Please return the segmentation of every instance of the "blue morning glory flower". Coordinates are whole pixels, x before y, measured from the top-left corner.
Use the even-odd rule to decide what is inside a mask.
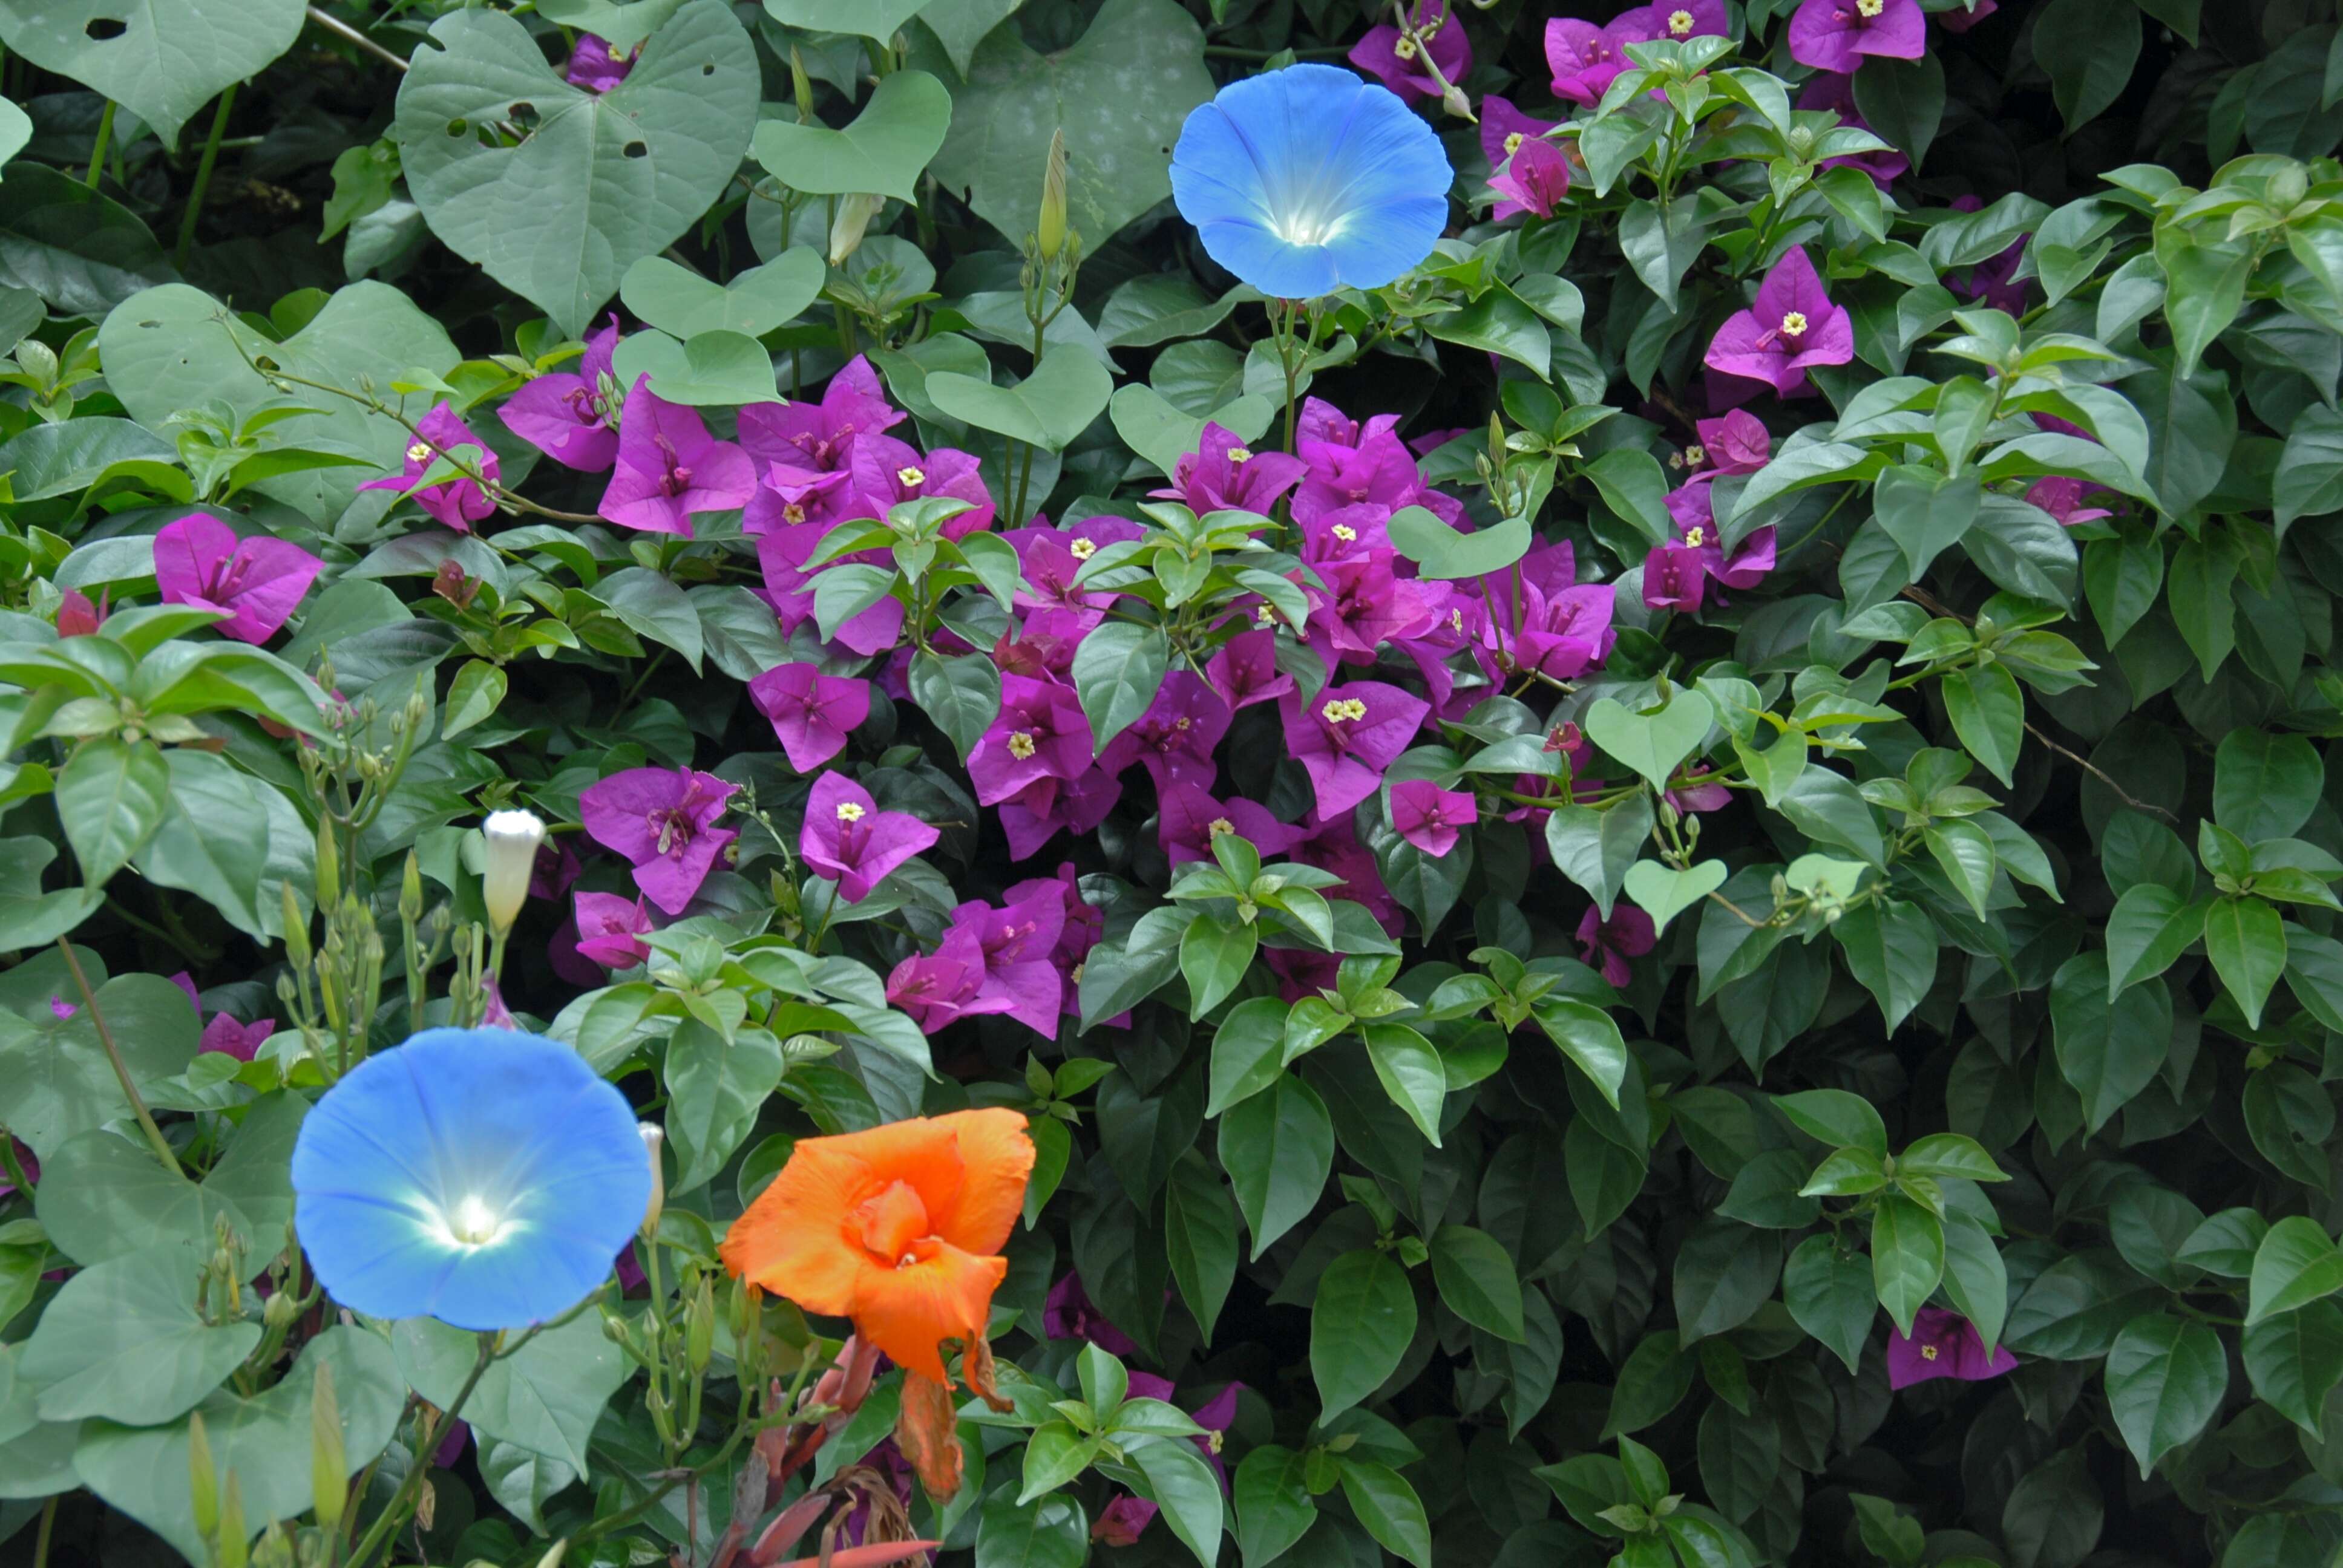
[[[436,1028],[366,1060],[323,1096],[303,1124],[291,1163],[298,1236],[320,1282],[342,1306],[384,1319],[428,1315],[468,1331],[514,1328],[549,1319],[578,1303],[611,1272],[615,1257],[641,1223],[653,1188],[648,1153],[628,1101],[567,1044],[507,1030]]]
[[[1395,280],[1429,255],[1447,222],[1452,170],[1433,130],[1391,91],[1330,65],[1301,64],[1233,83],[1188,116],[1170,168],[1174,199],[1214,260],[1267,296],[1294,299],[1317,297],[1340,287],[1374,288]]]

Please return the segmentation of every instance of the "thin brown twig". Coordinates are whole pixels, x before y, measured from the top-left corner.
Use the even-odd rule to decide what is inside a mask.
[[[2107,786],[2127,807],[2152,814],[2177,827],[2179,820],[2176,815],[2163,808],[2136,799],[2103,769],[2076,751],[2054,739],[2030,721],[2026,721],[2026,731],[2054,751],[2074,762]]]
[[[313,3],[306,7],[308,18],[337,36],[403,72],[410,68],[409,62],[376,42],[355,27],[333,16]]]

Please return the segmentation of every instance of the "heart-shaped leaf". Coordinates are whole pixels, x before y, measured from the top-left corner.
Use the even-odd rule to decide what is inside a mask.
[[[1196,451],[1206,419],[1182,411],[1151,387],[1133,382],[1117,389],[1111,399],[1109,412],[1117,432],[1132,449],[1169,477],[1181,456]],[[1210,418],[1250,444],[1265,434],[1276,412],[1265,398],[1242,394],[1213,411]]]
[[[906,70],[883,77],[855,120],[843,130],[777,119],[758,126],[754,145],[756,158],[782,184],[804,193],[821,195],[872,193],[914,203],[917,179],[942,146],[952,118],[953,98],[939,79],[923,71]]]
[[[405,1402],[405,1385],[389,1346],[379,1336],[337,1325],[309,1342],[293,1371],[276,1385],[249,1399],[226,1389],[216,1390],[198,1405],[216,1469],[236,1476],[247,1527],[256,1535],[270,1523],[306,1512],[314,1501],[311,1432],[315,1382],[319,1366],[330,1366],[347,1472],[353,1474],[372,1462],[389,1442]],[[74,1462],[80,1477],[101,1498],[156,1531],[191,1561],[210,1561],[187,1505],[189,1428],[185,1416],[165,1426],[130,1427],[96,1420],[84,1425]]]
[[[820,33],[838,33],[890,42],[903,26],[930,0],[765,0],[766,12],[783,25]]]
[[[1036,53],[1012,27],[994,27],[970,58],[964,85],[953,95],[951,133],[930,170],[940,182],[966,196],[978,214],[1016,243],[1034,230],[1051,136],[1062,129],[1068,158],[1069,222],[1094,255],[1115,232],[1171,195],[1168,173],[1172,150],[1188,113],[1212,95],[1215,85],[1203,63],[1199,25],[1175,0],[1105,0],[1081,40],[1053,55]],[[945,68],[940,48],[922,42],[914,55]]]
[[[1660,709],[1646,712],[1633,710],[1613,699],[1604,698],[1591,706],[1582,719],[1584,734],[1604,751],[1659,789],[1664,789],[1677,767],[1703,742],[1715,719],[1714,709],[1705,699],[1695,692],[1679,690]]]
[[[999,387],[973,377],[949,372],[931,373],[925,383],[928,396],[940,412],[975,427],[1053,451],[1061,450],[1078,437],[1105,407],[1113,390],[1111,377],[1094,357],[1076,349],[1061,348],[1046,354],[1031,377],[1014,387]]]
[[[1460,532],[1427,508],[1413,506],[1401,508],[1389,519],[1388,529],[1394,548],[1403,556],[1417,562],[1423,578],[1449,580],[1477,577],[1512,566],[1525,556],[1534,541],[1527,517],[1505,518],[1493,527],[1469,534]]]
[[[1655,927],[1663,930],[1674,916],[1721,887],[1727,876],[1727,868],[1722,860],[1704,861],[1686,869],[1671,869],[1656,861],[1644,860],[1630,869],[1624,881],[1624,891],[1653,918]]]
[[[305,20],[304,0],[0,0],[0,42],[38,66],[71,77],[136,114],[151,126],[166,147],[175,147],[183,124],[224,88],[256,74],[292,46]]]
[[[553,69],[527,29],[507,14],[483,7],[456,11],[432,24],[433,49],[418,49],[399,90],[395,127],[408,187],[433,232],[458,253],[545,310],[567,333],[583,334],[634,261],[660,252],[698,221],[735,175],[755,123],[759,77],[751,42],[721,0],[689,0],[651,35],[623,83],[601,95],[571,85]]]
[[[535,9],[541,15],[566,27],[591,34],[602,39],[615,57],[629,55],[674,14],[683,0],[630,0],[623,5],[613,0],[538,0]]]
[[[766,264],[738,274],[723,285],[715,283],[661,256],[646,256],[629,267],[621,281],[620,297],[628,309],[649,325],[682,340],[721,329],[758,338],[793,319],[819,297],[828,274],[823,256],[810,247],[798,246]]]
[[[58,1293],[56,1310],[44,1312],[18,1362],[18,1374],[38,1390],[38,1408],[43,1420],[63,1422],[95,1416],[136,1424],[151,1424],[179,1417],[226,1378],[258,1342],[262,1330],[258,1322],[206,1322],[196,1303],[197,1274],[182,1253],[166,1249],[125,1256],[77,1272]]]
[[[236,317],[221,303],[196,288],[176,283],[139,292],[116,308],[100,327],[98,343],[111,389],[135,418],[153,431],[169,433],[172,415],[218,398],[242,418],[266,406],[316,409],[271,425],[270,437],[289,446],[362,456],[377,468],[397,471],[413,435],[398,422],[347,397],[297,386],[289,398],[269,384],[263,367],[357,392],[367,377],[379,388],[417,368],[444,377],[461,358],[444,329],[390,286],[364,280],[338,290],[302,329],[281,342],[271,342]],[[254,488],[320,521],[329,521],[347,508],[368,468],[330,467],[261,480]]]
[[[779,400],[771,355],[753,337],[733,329],[702,331],[682,344],[662,332],[648,331],[626,335],[614,356],[613,373],[622,385],[631,386],[638,376],[649,375],[651,392],[668,401],[699,407],[722,407]]]

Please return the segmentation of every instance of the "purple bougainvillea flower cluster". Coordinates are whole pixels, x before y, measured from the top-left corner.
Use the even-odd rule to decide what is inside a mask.
[[[1918,59],[1926,50],[1926,15],[1917,0],[1804,0],[1788,25],[1787,40],[1792,57],[1800,64],[1830,73],[1851,74],[1867,58]]]
[[[253,644],[266,642],[294,612],[324,566],[319,558],[296,545],[264,534],[240,538],[227,524],[207,514],[191,514],[165,526],[156,535],[154,549],[156,580],[162,601],[223,612],[228,617],[216,627],[225,636]],[[92,615],[88,629],[94,631],[103,617]]]
[[[1771,439],[1764,425],[1745,411],[1735,409],[1718,419],[1698,421],[1697,470],[1665,499],[1676,537],[1649,552],[1644,567],[1643,595],[1646,607],[1694,613],[1700,609],[1712,583],[1726,588],[1751,588],[1771,572],[1775,563],[1775,531],[1771,526],[1755,529],[1727,553],[1714,518],[1713,483],[1721,477],[1750,474],[1765,465]]]
[[[501,475],[500,462],[448,404],[442,400],[417,423],[413,439],[403,452],[402,472],[360,484],[360,491],[385,490],[404,493],[429,515],[447,528],[462,532],[493,514],[496,506],[479,481],[498,482]],[[427,477],[444,457],[458,463],[458,471],[426,482]]]
[[[1730,317],[1718,330],[1704,354],[1704,364],[1723,382],[1729,402],[1744,401],[1767,387],[1784,397],[1806,390],[1810,368],[1847,364],[1855,357],[1852,317],[1832,300],[1804,246],[1794,246],[1774,264],[1762,281],[1751,307]]]
[[[579,795],[580,816],[588,836],[633,864],[636,882],[644,896],[670,916],[682,914],[738,836],[736,830],[717,826],[738,786],[689,769],[639,768],[612,774]]]
[[[1373,76],[1406,101],[1439,103],[1443,97],[1443,84],[1456,85],[1470,72],[1473,57],[1471,43],[1460,20],[1452,15],[1449,0],[1416,0],[1408,18],[1411,36],[1391,22],[1369,29],[1346,56],[1353,65]]]

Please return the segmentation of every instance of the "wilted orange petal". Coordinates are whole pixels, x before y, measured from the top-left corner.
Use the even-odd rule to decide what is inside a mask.
[[[1000,1107],[956,1112],[933,1119],[933,1124],[955,1133],[965,1178],[956,1203],[947,1208],[928,1204],[935,1234],[963,1251],[978,1254],[1000,1252],[1021,1213],[1035,1154],[1023,1113]]]
[[[931,1541],[912,1541],[909,1542],[877,1543],[841,1548],[830,1553],[827,1561],[830,1568],[884,1568],[888,1565],[905,1562],[924,1553],[937,1549],[941,1543]],[[820,1568],[823,1558],[809,1557],[781,1564],[779,1568]]]
[[[963,1481],[963,1458],[957,1434],[957,1414],[950,1388],[911,1371],[904,1379],[896,1439],[898,1447],[919,1475],[930,1496],[941,1503],[956,1494]]]
[[[975,1340],[983,1333],[992,1296],[1008,1271],[1005,1258],[975,1256],[936,1240],[915,1243],[916,1262],[894,1269],[870,1268],[861,1273],[850,1312],[860,1332],[899,1363],[938,1382],[950,1382],[938,1349],[940,1339]]]

